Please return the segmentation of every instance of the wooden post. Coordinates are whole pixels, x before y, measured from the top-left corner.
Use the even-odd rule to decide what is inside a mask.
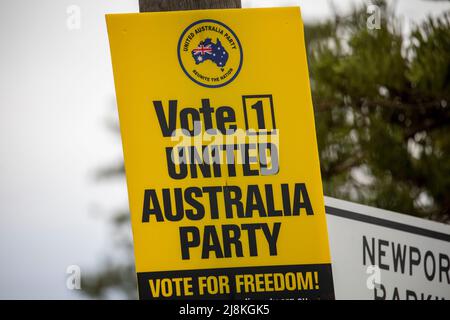
[[[139,0],[139,6],[140,12],[170,11],[190,10],[207,9],[213,9],[236,8],[241,8],[241,0]]]

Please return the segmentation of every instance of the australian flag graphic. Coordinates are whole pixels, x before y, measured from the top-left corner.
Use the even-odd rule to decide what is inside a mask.
[[[218,67],[223,68],[226,64],[228,60],[228,54],[222,45],[218,38],[216,43],[212,42],[211,38],[207,38],[199,43],[197,47],[192,51],[192,55],[196,63],[196,64],[200,64],[206,61],[206,60],[210,60],[215,63]]]

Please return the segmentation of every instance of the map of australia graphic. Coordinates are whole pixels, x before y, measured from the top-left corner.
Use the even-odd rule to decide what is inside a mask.
[[[208,60],[209,60],[216,64],[218,67],[223,68],[226,64],[228,60],[228,54],[222,45],[219,39],[217,39],[216,43],[212,42],[211,38],[207,38],[199,43],[197,47],[191,52],[194,59],[197,65],[203,63]]]

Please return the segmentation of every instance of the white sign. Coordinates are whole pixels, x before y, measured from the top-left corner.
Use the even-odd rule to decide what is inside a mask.
[[[327,197],[325,199],[335,293],[337,299],[384,299],[388,300],[399,299],[403,300],[410,299],[425,300],[450,299],[450,226],[423,219]]]

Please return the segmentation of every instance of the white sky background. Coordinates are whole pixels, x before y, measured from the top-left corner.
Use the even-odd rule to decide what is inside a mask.
[[[99,263],[108,244],[108,230],[105,220],[114,210],[127,208],[126,185],[121,181],[98,182],[93,178],[98,168],[117,163],[122,159],[121,139],[106,128],[107,119],[116,120],[114,86],[104,14],[114,12],[138,12],[138,0],[1,0],[0,5],[0,298],[44,298],[79,298],[80,296],[66,288],[66,267],[73,264],[80,265],[83,270],[94,268]],[[307,21],[327,18],[332,12],[328,0],[280,1],[260,0],[250,1],[242,0],[243,7],[261,7],[301,5],[303,18]],[[450,3],[415,0],[397,0],[397,13],[409,21],[419,21],[431,13],[436,14],[450,8]],[[81,9],[81,29],[70,31],[66,26],[68,5],[78,5]],[[335,0],[335,5],[339,12],[347,12],[353,3],[361,3],[361,0]]]

